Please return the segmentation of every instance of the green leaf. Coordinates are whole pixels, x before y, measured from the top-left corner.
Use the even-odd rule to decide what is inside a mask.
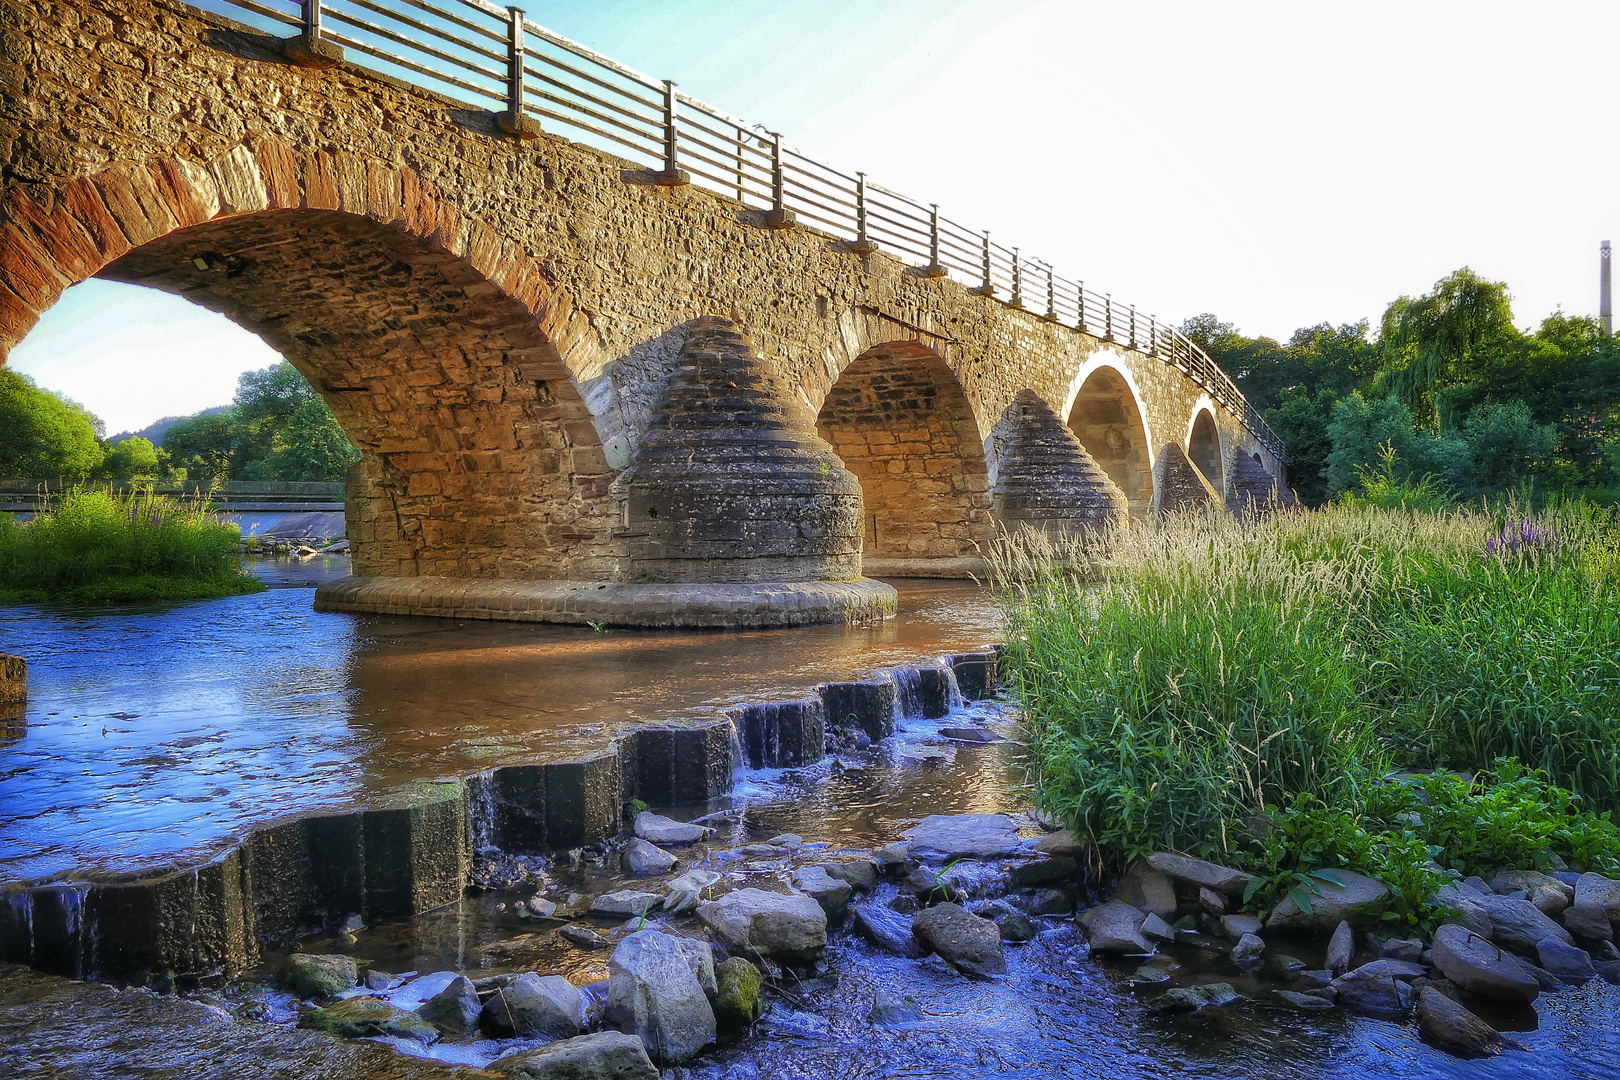
[[[1321,870],[1313,871],[1311,876],[1328,882],[1337,887],[1343,888],[1343,878],[1335,871],[1325,869]]]
[[[1242,903],[1246,906],[1251,901],[1253,897],[1264,885],[1264,880],[1259,877],[1253,877],[1248,883],[1245,888],[1242,899]]]
[[[1299,886],[1293,886],[1288,889],[1288,895],[1305,915],[1314,915],[1314,909],[1308,893],[1305,889]]]

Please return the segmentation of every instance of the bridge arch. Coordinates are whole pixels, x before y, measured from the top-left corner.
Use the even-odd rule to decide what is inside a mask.
[[[866,574],[956,576],[979,568],[979,545],[992,536],[990,483],[981,435],[974,408],[952,369],[936,350],[920,342],[899,340],[874,344],[845,366],[821,402],[817,414],[817,430],[861,483],[865,513],[863,561]]]
[[[1124,494],[1132,516],[1142,517],[1151,512],[1154,498],[1154,443],[1142,397],[1127,363],[1105,351],[1088,359],[1072,380],[1063,411],[1067,424],[1094,460]]]
[[[1210,400],[1206,396],[1201,398],[1190,420],[1186,441],[1188,458],[1217,492],[1224,492],[1225,486],[1224,447]]]
[[[0,360],[67,287],[93,276],[155,287],[224,314],[270,344],[309,379],[363,457],[350,476],[348,507],[357,574],[602,579],[613,571],[608,541],[609,470],[595,425],[557,345],[577,337],[568,300],[551,289],[530,257],[436,195],[408,169],[387,169],[319,151],[299,157],[268,138],[252,149],[242,144],[206,167],[175,157],[120,165],[49,188],[8,192],[0,279],[10,290],[0,321]]]

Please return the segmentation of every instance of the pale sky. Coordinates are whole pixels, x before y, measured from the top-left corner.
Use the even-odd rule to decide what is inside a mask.
[[[1511,287],[1518,323],[1529,327],[1554,310],[1596,314],[1598,241],[1620,238],[1620,128],[1615,119],[1620,2],[1518,2],[1282,3],[801,0],[793,5],[763,0],[597,0],[591,4],[529,1],[529,17],[726,111],[771,128],[814,157],[930,203],[946,214],[1170,322],[1211,311],[1248,333],[1285,338],[1301,325],[1376,320],[1392,298],[1422,292],[1464,264]],[[95,282],[71,291],[12,355],[10,363],[103,416],[111,433],[230,400],[238,372],[274,362],[273,352],[223,319],[170,298]]]

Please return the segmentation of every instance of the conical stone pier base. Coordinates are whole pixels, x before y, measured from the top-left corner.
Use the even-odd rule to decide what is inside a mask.
[[[1101,532],[1128,522],[1128,500],[1049,405],[1031,390],[1023,390],[1015,397],[1013,424],[1000,464],[993,494],[995,517],[1010,529],[1021,527],[1057,536]]]

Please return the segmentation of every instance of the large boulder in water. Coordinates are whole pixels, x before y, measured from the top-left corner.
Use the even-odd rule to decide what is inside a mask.
[[[814,963],[824,954],[827,942],[827,916],[821,906],[808,896],[772,893],[756,889],[741,889],[729,893],[717,900],[698,904],[697,913],[700,920],[729,946],[740,952]]]
[[[472,981],[458,974],[445,988],[426,1000],[416,1010],[417,1015],[432,1025],[443,1035],[457,1037],[472,1035],[477,1031],[482,1005]]]
[[[1285,897],[1273,910],[1267,921],[1267,928],[1274,931],[1298,933],[1332,933],[1341,922],[1349,923],[1352,928],[1364,930],[1377,926],[1389,900],[1389,888],[1375,879],[1349,870],[1334,870],[1338,883],[1319,879],[1315,894],[1309,897],[1310,910],[1306,911],[1290,896]]]
[[[657,1080],[659,1073],[651,1061],[641,1040],[635,1036],[615,1031],[605,1031],[554,1042],[536,1049],[523,1050],[498,1059],[488,1067],[491,1072],[518,1080]]]
[[[1170,876],[1198,887],[1207,888],[1226,895],[1241,896],[1253,879],[1253,875],[1205,861],[1171,853],[1160,852],[1150,855],[1147,861],[1149,866]]]
[[[1093,952],[1132,955],[1150,955],[1156,950],[1141,932],[1147,914],[1119,900],[1112,900],[1084,913],[1079,919]]]
[[[1426,986],[1419,993],[1416,1004],[1417,1017],[1420,1030],[1427,1039],[1444,1049],[1460,1056],[1472,1057],[1498,1053],[1506,1047],[1505,1040],[1497,1031],[1463,1006],[1431,986]]]
[[[695,843],[709,836],[715,831],[711,828],[686,822],[681,822],[647,811],[642,811],[635,816],[633,828],[636,837],[651,844],[661,846],[677,846]]]
[[[979,977],[1005,974],[1007,970],[1000,931],[995,923],[971,914],[957,904],[946,902],[921,911],[912,920],[912,932],[920,943],[965,973]]]
[[[1431,954],[1435,968],[1447,979],[1467,991],[1490,999],[1518,1005],[1529,1005],[1540,993],[1540,983],[1529,964],[1461,925],[1453,923],[1439,927],[1434,937]]]
[[[564,977],[559,975],[539,977],[532,973],[523,973],[502,986],[484,1005],[480,1024],[492,1034],[501,1037],[532,1037],[565,1038],[577,1035],[586,1027],[586,1009],[582,992]]]
[[[1481,894],[1475,898],[1488,915],[1492,925],[1491,939],[1498,944],[1526,956],[1535,956],[1540,942],[1550,939],[1570,945],[1574,944],[1573,938],[1565,928],[1549,917],[1527,899],[1493,894]]]
[[[291,954],[287,959],[281,971],[282,983],[295,995],[302,998],[329,998],[358,985],[358,966],[354,958],[340,955]]]
[[[651,929],[635,932],[621,941],[610,959],[606,1019],[615,1026],[640,1038],[650,1058],[675,1065],[690,1059],[715,1039],[717,1018],[682,946],[672,936]]]
[[[440,1034],[432,1025],[413,1013],[397,1008],[378,998],[361,996],[339,1001],[329,1006],[304,1013],[298,1020],[298,1027],[348,1038],[361,1038],[389,1035],[429,1043],[436,1041]]]
[[[742,957],[732,957],[715,968],[717,988],[713,1006],[718,1023],[725,1028],[746,1028],[758,1020],[763,1011],[762,989],[763,979],[759,969]]]
[[[994,859],[1023,852],[1023,841],[1017,836],[1017,825],[1009,816],[997,814],[971,814],[967,815],[932,815],[922,820],[911,832],[909,850],[912,857],[924,862],[950,862],[961,859]]]

